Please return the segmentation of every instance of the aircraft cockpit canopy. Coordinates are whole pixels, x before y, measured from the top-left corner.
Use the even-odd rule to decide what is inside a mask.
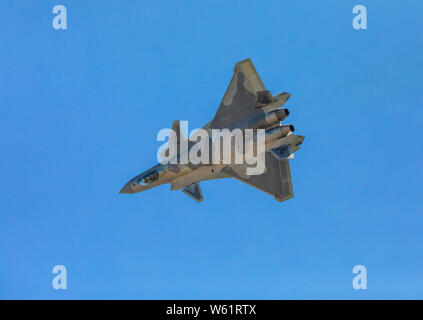
[[[156,181],[159,177],[159,173],[156,171],[152,171],[143,176],[138,179],[137,183],[140,185],[147,185],[152,183]]]

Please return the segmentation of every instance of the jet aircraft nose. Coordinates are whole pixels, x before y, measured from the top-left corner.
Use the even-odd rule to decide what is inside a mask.
[[[124,193],[129,194],[135,193],[134,192],[131,181],[124,185],[124,186],[120,191],[120,193]]]

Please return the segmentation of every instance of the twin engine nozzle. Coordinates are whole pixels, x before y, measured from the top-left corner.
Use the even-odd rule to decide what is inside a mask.
[[[295,129],[293,125],[282,125],[281,122],[287,118],[290,113],[288,109],[284,108],[285,109],[278,109],[262,114],[259,121],[255,121],[257,122],[251,127],[259,129],[266,129],[266,139],[273,140],[281,138],[288,135],[292,133]]]
[[[292,125],[282,125],[280,122],[286,119],[289,114],[289,110],[285,108],[286,109],[278,109],[274,111],[270,112],[265,115],[267,127],[271,128],[266,130],[266,139],[275,140],[289,135],[295,131],[295,127]]]

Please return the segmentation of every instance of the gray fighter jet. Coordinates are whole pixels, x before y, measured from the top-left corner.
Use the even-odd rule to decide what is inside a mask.
[[[167,183],[171,183],[171,190],[181,190],[199,203],[204,199],[199,183],[201,181],[223,178],[235,178],[271,195],[280,202],[293,198],[293,192],[289,162],[304,140],[304,136],[293,135],[294,127],[290,125],[282,125],[282,121],[289,115],[289,111],[281,108],[291,96],[285,92],[274,96],[266,89],[250,59],[246,59],[235,64],[233,76],[220,105],[213,119],[202,128],[210,134],[210,144],[212,139],[212,129],[240,129],[244,131],[248,129],[265,129],[265,148],[264,157],[265,169],[263,173],[258,175],[246,175],[247,164],[217,163],[205,163],[193,164],[190,160],[187,164],[176,163],[158,164],[127,182],[119,193],[134,194]],[[172,128],[176,134],[169,137],[169,146],[172,144],[177,146],[177,159],[181,158],[181,143],[187,141],[188,151],[193,147],[194,143],[186,139],[183,135],[179,121],[173,121]],[[170,154],[167,148],[164,154]]]

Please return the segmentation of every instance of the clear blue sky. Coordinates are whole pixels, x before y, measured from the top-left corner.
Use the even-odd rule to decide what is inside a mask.
[[[383,298],[423,298],[423,209],[422,200],[423,52],[423,3],[416,1],[198,1],[1,1],[0,6],[0,133],[0,298],[73,299],[101,298],[136,299],[245,299],[339,298],[358,299]],[[176,119],[189,120],[191,130],[203,125],[214,115],[230,79],[234,62],[251,57],[267,88],[275,94],[286,90],[293,94],[287,106],[292,111],[288,121],[307,139],[291,164],[295,197],[283,204],[241,182],[225,180],[201,183],[205,200],[200,205],[181,192],[170,192],[169,184],[137,195],[118,194],[125,181],[155,164],[157,148],[162,144],[156,141],[157,132]],[[352,288],[352,268],[359,263],[368,267],[368,290],[359,292]],[[57,31],[52,28],[52,8],[59,3],[68,7],[68,30]],[[53,265],[67,266],[68,290],[58,292],[51,287]],[[357,4],[367,5],[368,30],[352,29],[352,7]]]

